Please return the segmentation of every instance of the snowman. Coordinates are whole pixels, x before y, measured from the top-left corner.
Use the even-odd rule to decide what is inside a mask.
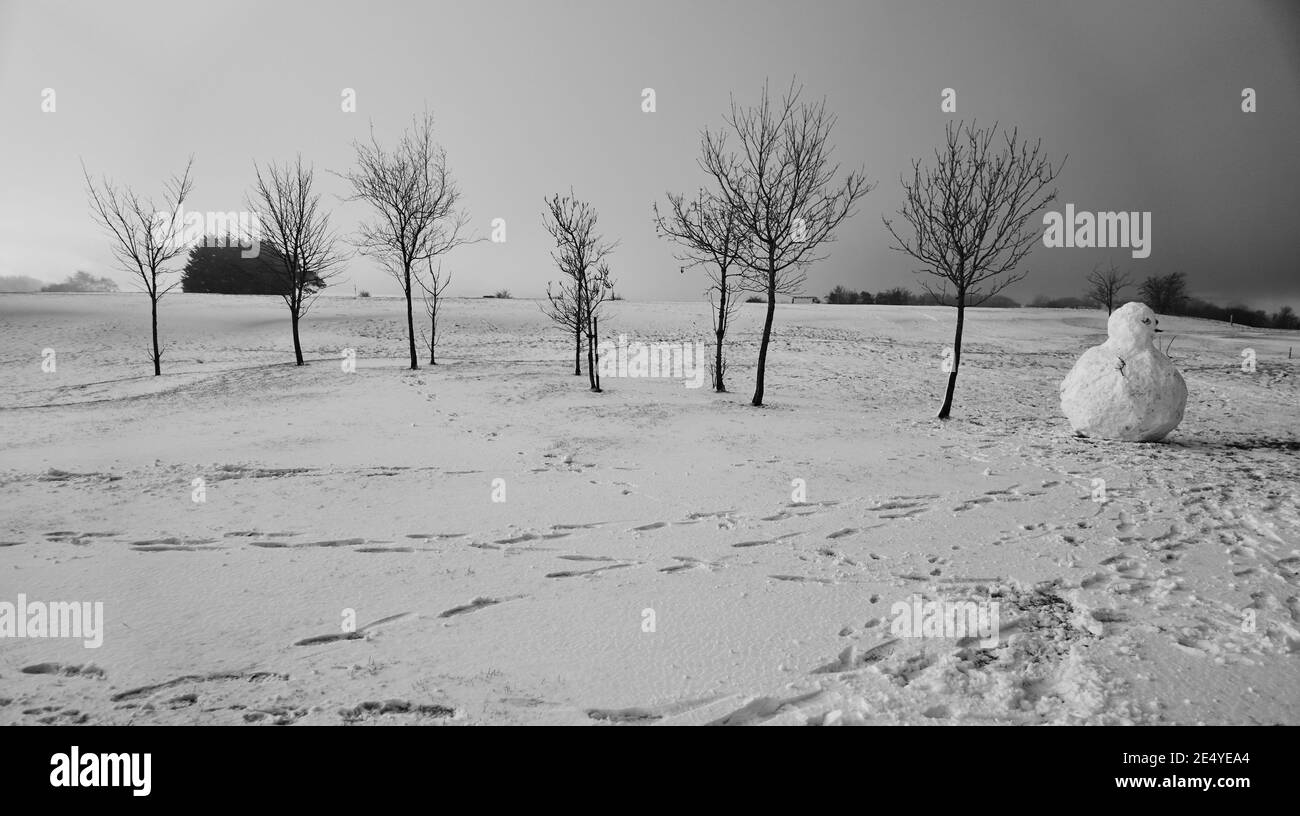
[[[1183,417],[1187,394],[1184,379],[1170,359],[1154,345],[1158,321],[1152,310],[1143,303],[1131,302],[1114,311],[1107,322],[1108,339],[1104,344],[1090,348],[1082,355],[1060,385],[1061,409],[1079,436],[1126,441],[1158,441],[1177,427]]]

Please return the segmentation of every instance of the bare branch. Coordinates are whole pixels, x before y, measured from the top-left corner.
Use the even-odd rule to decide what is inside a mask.
[[[679,249],[675,257],[686,265],[681,270],[703,265],[710,282],[707,294],[716,342],[713,370],[713,383],[716,392],[726,392],[724,343],[728,324],[738,309],[745,282],[738,271],[746,237],[736,211],[721,197],[701,189],[694,200],[689,200],[683,195],[668,194],[668,214],[661,214],[657,202],[653,207],[656,230],[659,236],[673,240]]]
[[[1041,141],[1029,145],[1013,128],[995,147],[998,125],[982,130],[973,122],[947,125],[945,143],[934,152],[934,164],[925,167],[919,159],[913,162],[911,180],[900,178],[906,198],[898,213],[911,231],[885,217],[884,224],[894,241],[892,249],[907,254],[922,264],[916,271],[940,279],[944,292],[952,284],[957,316],[952,366],[940,419],[949,416],[960,358],[965,307],[979,305],[1025,277],[1028,272],[1016,270],[1040,236],[1031,218],[1056,197],[1056,190],[1046,191],[1064,164],[1053,166],[1042,153]]]
[[[811,104],[800,101],[802,89],[794,79],[781,98],[773,102],[766,82],[758,105],[743,108],[733,98],[723,131],[702,133],[700,166],[715,180],[717,196],[734,217],[744,236],[738,259],[749,290],[766,293],[768,305],[760,351],[754,405],[762,405],[766,359],[777,294],[796,294],[804,287],[806,266],[824,258],[824,246],[834,241],[836,229],[856,211],[856,203],[874,187],[859,169],[840,178],[829,139],[836,118],[826,111],[825,99]]]
[[[581,374],[582,338],[586,336],[588,343],[587,352],[590,387],[595,392],[601,391],[595,356],[600,308],[614,288],[606,259],[619,243],[606,240],[597,230],[598,216],[593,206],[576,198],[571,191],[567,196],[554,195],[546,200],[547,208],[543,215],[543,227],[555,242],[551,256],[570,282],[561,282],[554,291],[548,283],[547,293],[548,303],[542,309],[557,325],[573,331],[575,336],[575,374]]]
[[[406,296],[410,367],[418,369],[412,311],[413,274],[418,274],[417,266],[467,243],[477,242],[468,233],[468,216],[460,206],[461,191],[447,167],[446,153],[434,140],[433,115],[427,111],[420,117],[413,117],[412,124],[392,150],[385,149],[374,136],[372,125],[370,143],[354,142],[357,167],[340,176],[351,184],[354,193],[345,200],[368,202],[376,213],[374,219],[361,225],[356,243],[361,253],[376,258],[397,281]]]
[[[300,154],[293,164],[267,165],[264,170],[254,163],[256,183],[247,198],[249,210],[258,212],[265,241],[275,249],[276,258],[259,258],[267,271],[283,280],[282,296],[290,312],[297,365],[304,365],[299,336],[299,321],[306,315],[315,299],[340,272],[346,257],[338,248],[339,236],[330,228],[330,215],[320,207],[320,194],[313,191],[315,176],[314,167],[304,165]]]
[[[1132,284],[1130,273],[1121,273],[1118,267],[1112,262],[1105,271],[1098,266],[1091,271],[1087,277],[1089,288],[1086,294],[1087,299],[1099,306],[1107,309],[1108,314],[1112,313],[1114,309],[1118,305],[1119,293]]]
[[[151,327],[153,336],[151,357],[156,375],[160,375],[162,351],[157,335],[157,307],[160,300],[179,283],[167,278],[177,270],[169,268],[170,262],[185,251],[183,207],[192,190],[191,172],[194,159],[191,154],[182,173],[166,182],[160,208],[155,199],[142,197],[129,186],[117,184],[105,175],[96,183],[82,161],[82,170],[93,219],[108,235],[115,260],[121,269],[133,275],[136,283],[149,295],[151,303]]]

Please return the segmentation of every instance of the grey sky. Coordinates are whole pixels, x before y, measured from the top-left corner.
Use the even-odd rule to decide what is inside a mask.
[[[635,300],[696,299],[706,287],[701,272],[680,274],[669,244],[655,238],[649,208],[667,190],[690,191],[706,181],[696,164],[700,128],[719,126],[731,92],[742,102],[755,101],[766,76],[779,86],[795,75],[839,116],[836,158],[879,182],[822,263],[809,270],[808,293],[821,295],[838,283],[872,291],[916,282],[907,258],[891,251],[880,217],[900,205],[899,174],[942,137],[941,88],[957,89],[957,117],[1018,126],[1057,158],[1069,153],[1055,209],[1152,211],[1152,254],[1142,261],[1121,250],[1036,248],[1027,259],[1028,279],[1007,293],[1025,301],[1037,294],[1079,294],[1082,276],[1097,262],[1114,259],[1137,276],[1183,270],[1197,296],[1269,307],[1300,302],[1300,152],[1300,4],[1281,2],[881,2],[652,2],[261,3],[14,2],[0,1],[0,274],[60,280],[78,268],[128,281],[110,267],[109,246],[87,213],[79,162],[151,193],[196,154],[193,210],[240,210],[254,159],[283,161],[298,152],[322,169],[343,170],[372,122],[381,141],[391,144],[414,112],[429,106],[479,235],[488,236],[492,218],[507,219],[507,243],[464,246],[446,260],[456,279],[449,294],[474,296],[507,287],[518,296],[538,296],[556,275],[540,220],[543,196],[570,188],[597,207],[607,236],[622,241],[612,263],[620,292]],[[356,259],[342,288],[396,294],[397,288],[369,259]],[[349,233],[365,213],[359,204],[334,204],[336,223]],[[1258,113],[1240,112],[1243,87],[1257,90]],[[341,112],[340,91],[356,89],[358,113]],[[657,112],[641,112],[641,90],[655,88]],[[57,113],[40,111],[44,88],[56,90]],[[346,191],[338,179],[322,174],[322,189],[332,195]]]

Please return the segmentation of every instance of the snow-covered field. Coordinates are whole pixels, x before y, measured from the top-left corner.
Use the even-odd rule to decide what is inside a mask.
[[[98,650],[69,639],[0,639],[0,722],[5,723],[970,723],[1300,723],[1300,443],[1297,436],[1299,335],[1167,317],[1160,322],[1190,391],[1185,422],[1162,444],[1102,443],[1073,438],[1058,409],[1058,383],[1081,351],[1105,339],[1105,313],[1025,309],[972,312],[952,421],[933,419],[946,378],[939,368],[954,316],[945,308],[780,305],[763,410],[748,406],[762,306],[746,304],[738,320],[727,396],[666,379],[607,379],[599,396],[572,374],[572,347],[529,300],[451,300],[439,367],[406,371],[403,309],[397,299],[321,299],[302,329],[310,366],[294,368],[285,308],[274,298],[173,295],[163,302],[164,377],[149,377],[147,298],[128,295],[0,295],[0,601],[103,601],[105,636]],[[993,648],[958,639],[893,637],[891,607],[912,598],[998,602],[1001,634]],[[616,302],[601,330],[639,340],[709,340],[706,304]],[[341,349],[357,350],[355,373],[342,371]],[[1255,349],[1257,371],[1242,373],[1242,349]],[[57,371],[41,371],[44,348],[56,350]],[[806,502],[792,502],[795,479],[806,483]],[[355,610],[357,632],[344,633],[345,610]],[[195,478],[204,479],[206,501],[193,502]]]

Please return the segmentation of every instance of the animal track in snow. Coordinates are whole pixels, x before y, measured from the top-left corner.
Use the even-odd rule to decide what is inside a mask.
[[[777,536],[771,539],[753,540],[736,543],[731,545],[734,548],[745,548],[779,543],[785,540],[797,537],[803,535],[803,532],[793,532]]]
[[[673,573],[689,569],[698,568],[703,568],[711,571],[715,571],[723,567],[722,563],[703,560],[688,556],[674,556],[672,557],[680,563],[660,568],[658,572],[667,573]]]
[[[876,644],[865,650],[859,650],[856,645],[850,645],[841,652],[836,660],[821,666],[813,670],[813,674],[839,673],[856,670],[875,663],[883,659],[897,650],[900,642],[896,639],[890,639]]]
[[[153,552],[176,551],[189,552],[227,549],[220,546],[211,546],[216,539],[183,539],[175,537],[164,538],[135,541],[130,544],[133,550],[139,552]]]
[[[818,577],[783,574],[773,574],[768,577],[773,579],[788,582],[808,582],[829,585],[834,583],[832,580]]]
[[[110,701],[117,702],[149,696],[161,690],[185,684],[232,681],[253,682],[263,682],[276,680],[287,681],[290,675],[276,672],[264,671],[218,671],[205,674],[186,675],[159,683],[138,687],[112,695]]]
[[[562,571],[548,573],[543,577],[550,578],[561,578],[585,576],[592,576],[610,570],[633,566],[636,565],[632,562],[621,562],[598,567],[588,570]]]
[[[312,636],[294,642],[293,646],[302,646],[317,645],[341,641],[365,639],[371,631],[388,624],[409,618],[415,617],[414,613],[406,612],[389,616],[373,621],[350,632],[341,632]]]
[[[585,713],[590,719],[622,724],[629,723],[639,723],[643,724],[662,719],[663,715],[646,708],[635,707],[620,709],[588,709]]]
[[[539,540],[543,537],[539,534],[530,532],[526,532],[516,536],[508,538],[495,540],[493,543],[500,545],[512,545],[530,541]]]
[[[24,674],[45,675],[78,676],[99,679],[103,679],[106,675],[103,669],[91,663],[83,664],[64,664],[56,662],[46,662],[26,666],[19,670]]]
[[[121,534],[114,532],[102,532],[88,531],[84,532],[68,531],[52,531],[45,533],[45,538],[49,541],[61,543],[70,543],[77,546],[85,546],[92,542],[87,539],[110,537],[115,537]],[[13,542],[8,546],[12,546],[23,542]]]
[[[931,510],[930,500],[940,498],[936,495],[925,494],[916,496],[898,496],[865,509],[868,511],[880,513],[880,519],[893,519],[908,518]]]
[[[357,640],[364,639],[364,635],[359,631],[333,633],[307,637],[293,643],[294,646],[303,646],[316,645],[335,642],[343,640]]]
[[[345,723],[353,723],[368,719],[390,715],[401,715],[442,719],[455,718],[456,709],[438,704],[416,704],[406,700],[391,699],[384,701],[366,701],[352,707],[339,709],[339,714]]]
[[[348,538],[346,539],[333,539],[309,542],[293,543],[274,541],[260,541],[250,542],[251,546],[274,549],[289,548],[327,548],[361,546],[367,543],[366,539],[360,538]]]
[[[466,604],[456,606],[444,611],[437,616],[441,618],[449,618],[478,611],[484,608],[524,597],[523,594],[500,598],[495,598],[484,596],[477,597]]]

